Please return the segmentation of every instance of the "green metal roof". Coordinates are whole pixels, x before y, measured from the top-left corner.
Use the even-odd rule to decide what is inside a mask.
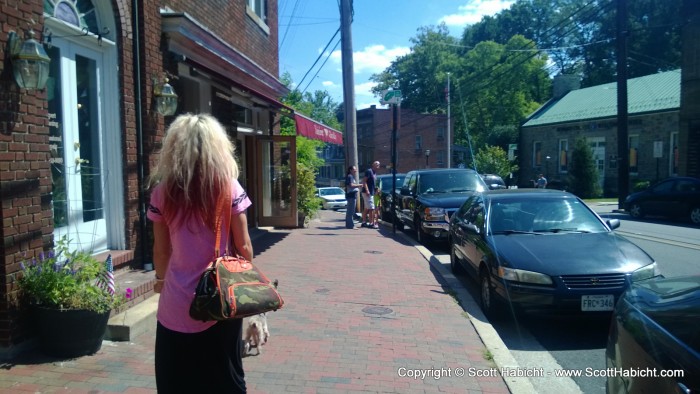
[[[527,119],[522,127],[539,126],[549,124],[613,117],[617,115],[617,83],[612,83],[600,85],[571,91],[560,99],[548,102]],[[671,71],[630,79],[628,81],[628,114],[635,114],[680,109],[680,91],[681,69]]]

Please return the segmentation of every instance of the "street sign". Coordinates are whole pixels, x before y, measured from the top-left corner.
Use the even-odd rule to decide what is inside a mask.
[[[401,91],[399,90],[385,90],[383,91],[382,92],[382,96],[380,99],[380,103],[384,105],[387,104],[400,104],[401,98]]]

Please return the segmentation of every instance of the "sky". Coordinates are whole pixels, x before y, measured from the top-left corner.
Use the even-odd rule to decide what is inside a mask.
[[[410,39],[415,37],[420,27],[437,25],[444,21],[453,36],[459,38],[466,26],[480,21],[483,16],[492,15],[510,7],[515,1],[509,0],[354,0],[354,15],[351,34],[352,38],[355,91],[355,104],[357,109],[362,109],[374,104],[381,106],[370,90],[374,84],[369,79],[372,74],[383,72],[393,60],[410,52]],[[317,90],[326,90],[336,103],[343,103],[340,34],[334,35],[340,26],[340,13],[339,0],[279,0],[278,6],[280,75],[289,72],[295,85],[301,90],[312,93]]]

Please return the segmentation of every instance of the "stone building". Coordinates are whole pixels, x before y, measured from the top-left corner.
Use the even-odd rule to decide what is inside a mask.
[[[529,117],[521,127],[519,150],[519,186],[532,187],[531,181],[541,172],[551,181],[566,181],[572,151],[577,138],[585,138],[592,149],[599,174],[600,185],[605,196],[616,196],[618,183],[617,148],[617,86],[613,83],[578,89],[578,78],[569,76],[555,77],[553,98]],[[630,181],[652,181],[681,174],[680,159],[681,152],[679,128],[680,113],[681,69],[628,80],[628,134]]]

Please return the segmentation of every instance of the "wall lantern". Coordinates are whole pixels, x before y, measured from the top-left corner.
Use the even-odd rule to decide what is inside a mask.
[[[16,82],[21,89],[35,89],[44,90],[48,79],[50,59],[41,44],[33,38],[35,33],[31,28],[27,34],[30,37],[22,42],[14,31],[10,32],[8,41],[9,45],[14,77]]]
[[[163,78],[162,83],[157,78],[154,81],[154,91],[156,111],[160,114],[166,116],[170,116],[174,115],[177,109],[177,104],[178,97],[173,88],[169,83],[169,78]]]

